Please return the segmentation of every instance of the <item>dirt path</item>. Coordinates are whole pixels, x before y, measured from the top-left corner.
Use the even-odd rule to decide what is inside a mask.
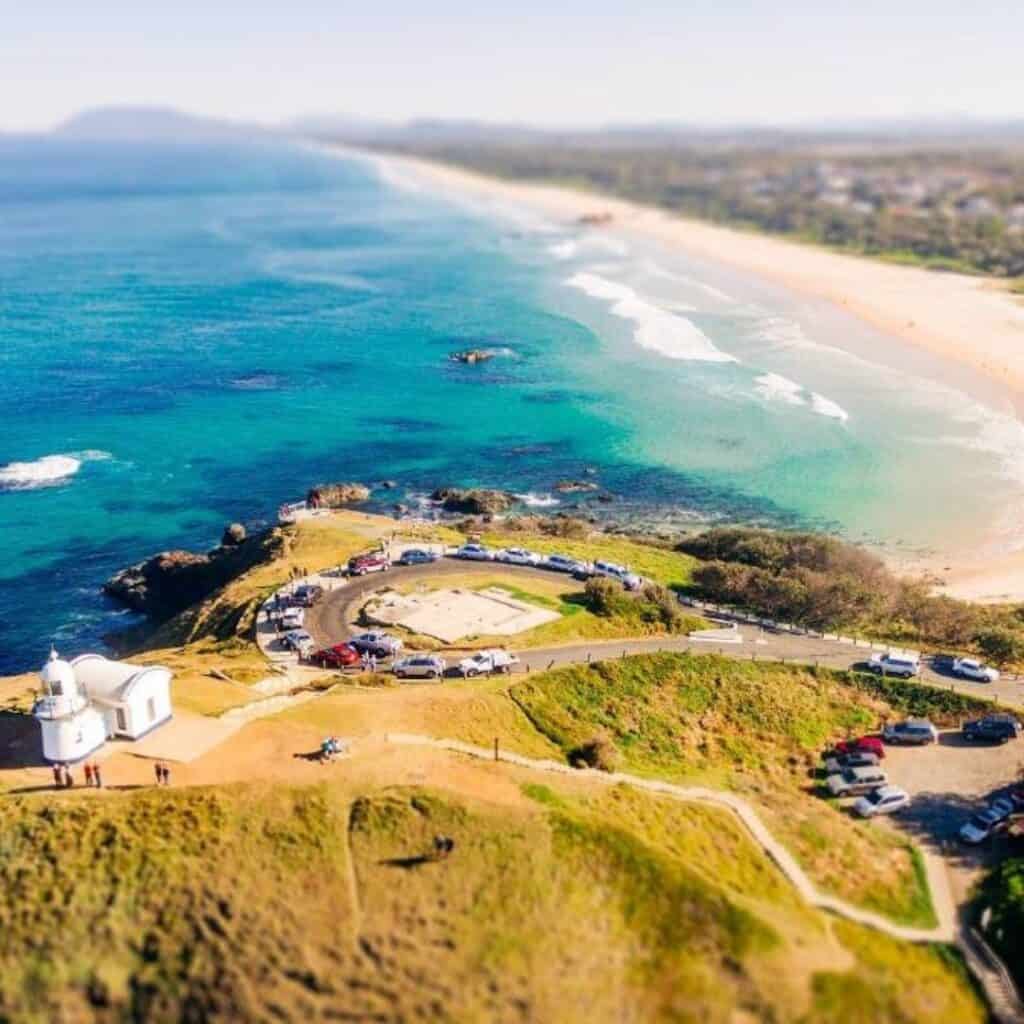
[[[711,804],[727,809],[739,819],[750,835],[808,904],[900,940],[918,943],[949,943],[957,946],[986,994],[995,1019],[1001,1024],[1023,1024],[1024,1008],[1004,966],[957,913],[945,864],[940,856],[926,848],[922,850],[929,891],[938,923],[932,929],[916,928],[897,924],[882,916],[853,906],[837,898],[820,893],[792,855],[771,834],[751,805],[735,794],[699,787],[690,787],[620,772],[607,773],[594,769],[577,769],[557,761],[529,758],[505,751],[498,751],[453,740],[398,733],[388,735],[387,741],[396,745],[425,747],[455,752],[479,759],[498,760],[532,770],[578,777],[610,785],[623,784],[678,800]]]

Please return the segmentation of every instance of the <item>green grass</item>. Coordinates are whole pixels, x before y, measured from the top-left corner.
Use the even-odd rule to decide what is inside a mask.
[[[895,920],[927,926],[935,923],[926,885],[911,844],[893,831],[855,820],[815,794],[818,752],[835,739],[874,728],[891,710],[852,674],[769,663],[740,662],[715,655],[658,654],[563,668],[516,682],[509,691],[536,729],[565,755],[597,734],[608,735],[616,746],[628,771],[680,781],[732,787],[759,806],[769,828],[788,846],[819,885],[856,904],[884,913]]]
[[[0,809],[0,927],[0,1018],[17,1022],[276,1019],[288,1023],[321,1019],[539,1020],[648,1021],[780,1021],[849,1019],[839,996],[872,991],[873,1022],[982,1021],[982,1010],[959,972],[939,957],[832,923],[800,904],[734,822],[714,808],[677,806],[645,794],[615,790],[588,797],[536,786],[525,806],[487,804],[455,793],[412,789],[365,790],[336,780],[312,786],[257,785],[8,799]],[[453,856],[438,863],[427,856],[438,832],[456,839]]]

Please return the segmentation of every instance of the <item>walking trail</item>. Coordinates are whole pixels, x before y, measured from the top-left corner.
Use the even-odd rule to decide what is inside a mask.
[[[487,760],[498,760],[536,771],[579,776],[610,785],[623,784],[681,801],[704,803],[725,808],[736,816],[751,836],[808,904],[903,941],[954,944],[961,950],[969,967],[985,991],[995,1019],[1001,1024],[1024,1024],[1024,1008],[1005,969],[971,929],[958,917],[945,866],[940,856],[926,848],[921,850],[929,889],[937,923],[934,928],[920,928],[898,924],[880,915],[819,892],[792,855],[772,835],[751,805],[736,794],[700,787],[691,787],[621,772],[606,772],[594,769],[578,769],[557,761],[531,758],[498,749],[481,747],[455,740],[403,733],[389,733],[386,741],[398,745],[432,747]]]

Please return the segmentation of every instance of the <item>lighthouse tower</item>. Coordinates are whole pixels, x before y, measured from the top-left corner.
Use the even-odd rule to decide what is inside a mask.
[[[42,695],[33,708],[33,713],[40,724],[42,735],[43,756],[50,762],[74,763],[90,755],[106,741],[107,729],[101,712],[91,705],[88,696],[79,685],[73,666],[58,656],[56,650],[52,649],[48,660],[41,670]]]

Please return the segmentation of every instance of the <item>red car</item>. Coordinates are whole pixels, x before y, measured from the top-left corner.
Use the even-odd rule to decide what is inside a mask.
[[[312,663],[324,668],[343,668],[360,664],[361,657],[359,652],[348,643],[341,643],[328,648],[321,649],[312,654],[308,660]]]
[[[353,576],[361,576],[373,572],[387,571],[390,567],[390,561],[384,555],[374,553],[354,557],[349,560],[348,567],[349,574]]]
[[[836,754],[849,754],[857,752],[862,752],[874,754],[880,759],[885,758],[885,749],[882,740],[875,736],[865,736],[841,742],[835,744],[835,749]]]

